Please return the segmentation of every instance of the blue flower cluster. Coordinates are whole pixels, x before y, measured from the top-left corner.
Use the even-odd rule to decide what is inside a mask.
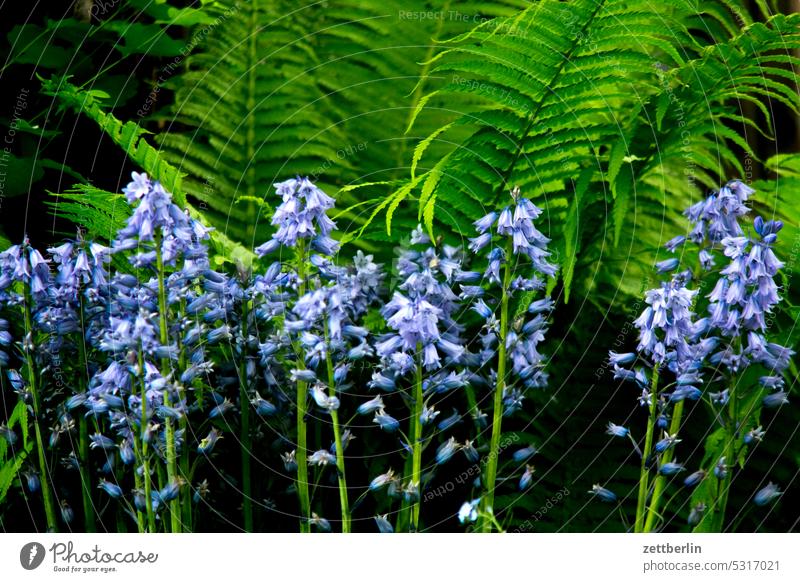
[[[469,269],[469,255],[458,247],[434,242],[418,227],[396,262],[397,286],[387,291],[386,270],[360,249],[350,261],[342,260],[329,213],[335,201],[305,177],[275,184],[280,203],[273,214],[274,236],[254,250],[265,266],[234,264],[228,273],[209,257],[210,230],[177,206],[162,185],[137,172],[122,192],[133,210],[109,247],[78,237],[40,254],[27,240],[0,253],[0,367],[11,388],[32,408],[38,461],[28,460],[21,474],[30,493],[41,491],[50,530],[80,517],[87,532],[114,516],[98,509],[110,498],[129,526],[140,531],[193,531],[221,497],[240,494],[243,529],[266,527],[275,504],[260,501],[275,496],[299,514],[300,530],[351,530],[350,514],[370,496],[378,531],[418,531],[425,488],[438,467],[460,456],[472,466],[486,459],[488,475],[472,485],[470,511],[452,509],[465,522],[490,515],[497,476],[501,420],[522,408],[526,391],[547,386],[546,359],[540,351],[553,301],[535,297],[557,270],[548,260],[547,239],[533,224],[542,211],[514,191],[513,204],[476,222],[478,235],[470,244],[478,270]],[[378,453],[385,464],[354,500],[346,482],[349,466],[360,464],[360,475],[371,470],[362,459]],[[533,485],[533,468],[526,463],[536,451],[531,445],[515,453],[503,473],[520,472],[519,487]],[[241,455],[241,473],[221,477],[217,462],[233,450]],[[331,501],[314,494],[318,486],[338,491],[339,520],[330,519]],[[62,487],[61,470],[78,474],[79,490]],[[18,433],[4,424],[0,436],[11,446],[18,446]],[[280,250],[280,260],[268,263],[267,258]]]
[[[696,489],[688,522],[704,531],[721,531],[735,460],[764,437],[765,432],[758,423],[762,408],[772,408],[787,402],[783,379],[794,351],[771,340],[768,319],[781,299],[776,278],[783,264],[772,251],[783,223],[756,217],[749,228],[740,222],[750,213],[746,203],[754,191],[740,181],[732,181],[685,212],[692,226],[688,236],[677,236],[664,245],[671,254],[685,248],[683,255],[659,262],[656,269],[662,273],[674,271],[669,280],[646,293],[646,309],[634,322],[639,331],[638,353],[608,354],[615,378],[634,383],[642,391],[638,402],[648,411],[649,421],[641,448],[627,428],[609,424],[608,434],[631,439],[642,460],[638,499],[636,531],[651,531],[659,526],[665,479],[685,471],[685,465],[674,461],[675,446],[682,439],[684,401],[704,400],[714,412],[707,447],[713,455],[710,465],[695,471],[683,480],[684,487]],[[765,493],[755,497],[760,506],[778,496]],[[699,296],[701,285],[710,282],[713,289],[703,297]],[[695,268],[678,269],[691,257],[696,257]],[[761,376],[756,383],[744,379],[754,373]],[[697,316],[703,305],[708,315]],[[686,247],[687,242],[694,243],[695,252]]]

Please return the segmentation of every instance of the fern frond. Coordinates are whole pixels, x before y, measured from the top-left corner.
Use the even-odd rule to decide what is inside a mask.
[[[431,91],[419,101],[418,114],[433,110],[447,119],[420,140],[412,160],[415,178],[436,171],[435,188],[418,197],[419,211],[432,224],[465,227],[488,207],[503,204],[504,192],[517,185],[545,209],[551,235],[562,257],[565,299],[570,295],[576,263],[584,238],[599,244],[625,244],[632,212],[644,222],[689,199],[701,187],[718,186],[725,174],[742,172],[741,152],[756,159],[744,132],[748,124],[736,122],[740,100],[756,102],[766,114],[769,99],[796,109],[797,97],[788,66],[796,63],[790,48],[798,46],[798,17],[777,15],[765,23],[753,23],[742,3],[728,0],[698,4],[686,1],[659,4],[613,0],[581,0],[569,3],[543,0],[512,16],[484,23],[446,45],[446,49],[432,59]],[[470,93],[473,106],[454,114],[436,108],[432,101]],[[659,195],[687,165],[687,152],[691,156],[692,180],[671,190],[668,201]],[[593,208],[606,218],[583,229],[578,221],[582,211]],[[714,22],[719,30],[710,43],[695,31]],[[454,142],[442,166],[431,148]],[[640,204],[652,204],[652,208],[640,214]]]
[[[201,213],[188,203],[182,184],[183,175],[162,156],[160,152],[143,139],[148,132],[132,121],[122,122],[112,114],[104,111],[99,101],[105,95],[101,92],[83,90],[71,84],[65,79],[48,79],[42,81],[43,93],[56,97],[63,106],[84,114],[98,124],[101,130],[126,152],[129,158],[152,177],[162,183],[167,190],[171,192],[176,203],[185,208],[196,218],[202,219]],[[112,201],[108,198],[109,193],[97,189],[83,184],[69,196],[87,192],[94,193],[98,201],[106,204],[106,208],[97,212],[88,211],[84,203],[82,209],[77,206],[68,206],[66,211],[80,226],[85,226],[84,219],[92,228],[106,229],[111,226],[103,215]],[[251,262],[254,255],[250,250],[228,238],[223,232],[212,231],[211,238],[216,247],[246,263]],[[109,240],[113,238],[113,232],[98,230],[98,234]]]

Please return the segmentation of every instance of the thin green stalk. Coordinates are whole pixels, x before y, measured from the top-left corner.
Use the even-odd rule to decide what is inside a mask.
[[[88,425],[85,418],[81,416],[78,421],[79,429],[78,457],[79,469],[79,474],[81,482],[82,498],[84,517],[84,525],[86,533],[94,533],[96,530],[94,510],[90,477],[89,470],[89,446]]]
[[[161,344],[165,346],[169,344],[167,319],[168,309],[162,248],[162,236],[160,232],[155,235],[156,266],[158,281],[158,293],[160,340]],[[168,482],[172,483],[176,481],[177,471],[177,461],[175,441],[175,431],[172,419],[167,416],[165,420],[167,473]],[[171,533],[180,533],[181,527],[180,495],[169,503]],[[161,364],[161,373],[165,374],[169,366],[168,358],[163,358]],[[172,406],[168,388],[164,393],[164,406]]]
[[[728,405],[728,421],[725,428],[725,462],[728,467],[726,478],[719,482],[719,495],[713,506],[712,527],[711,532],[722,532],[724,525],[726,509],[734,470],[737,464],[735,444],[737,440],[737,423],[738,417],[736,387],[738,378],[734,376],[731,382]]]
[[[421,417],[424,405],[422,363],[422,347],[417,345],[418,358],[414,388],[414,404],[411,422],[412,456],[412,466],[411,481],[416,486],[419,497],[411,506],[411,515],[409,527],[409,531],[418,532],[421,506],[422,485],[421,480],[421,467],[423,443],[422,426]]]
[[[308,482],[307,443],[306,417],[307,407],[307,387],[305,382],[298,381],[296,391],[296,409],[297,443],[296,457],[297,463],[297,487],[300,509],[300,533],[310,533],[310,506]],[[305,246],[304,239],[299,239],[296,247],[297,271],[299,281],[298,292],[300,297],[305,293],[306,283],[306,267]],[[295,349],[299,363],[304,360],[304,353],[301,346],[296,345]]]
[[[658,391],[659,369],[657,364],[653,368],[651,385],[649,414],[645,439],[645,444],[642,455],[638,493],[636,519],[634,529],[635,533],[640,533],[644,531],[646,506],[649,489],[649,470],[647,463],[652,451],[653,441],[653,435],[655,426],[658,400]]]
[[[37,374],[33,354],[35,347],[32,342],[34,333],[32,323],[31,304],[32,300],[29,287],[26,283],[24,287],[24,319],[26,336],[23,342],[23,349],[25,357],[34,415],[33,423],[37,447],[37,452],[40,475],[40,481],[48,531],[57,532],[57,525],[54,501],[50,487],[51,480],[45,454],[45,448],[40,427],[40,399]]]
[[[660,518],[659,507],[662,495],[667,483],[667,477],[659,473],[655,480],[654,489],[648,510],[644,531],[646,533],[652,532],[656,524],[656,520]],[[683,412],[684,401],[680,400],[675,404],[669,430],[669,435],[675,435],[679,431]],[[671,461],[673,456],[673,448],[669,448],[662,456],[661,465]]]
[[[193,528],[191,491],[191,487],[183,487],[180,493],[181,500],[180,504],[181,508],[181,531],[186,532],[191,532]],[[184,447],[181,452],[180,459],[180,474],[182,478],[190,482],[192,480],[185,478],[189,473],[189,451],[188,447]],[[182,430],[184,435],[188,434],[188,421],[185,415],[180,418],[179,424],[180,430]]]
[[[141,438],[141,457],[143,469],[143,479],[145,503],[149,532],[156,533],[155,515],[153,510],[151,497],[152,491],[148,444],[147,439]],[[148,426],[147,409],[147,391],[144,376],[144,359],[141,347],[138,351],[139,378],[141,394],[141,407],[140,431],[143,436]]]
[[[401,496],[400,508],[398,512],[394,531],[401,532],[408,530],[410,519],[410,508],[411,504],[406,500],[405,496]],[[402,476],[403,474],[403,484],[407,480],[412,473],[413,461],[413,455],[407,455],[404,462]],[[411,442],[411,439],[406,439],[406,442]]]
[[[489,453],[486,463],[486,475],[484,481],[485,490],[482,501],[482,507],[479,531],[487,533],[491,532],[494,516],[494,495],[496,484],[498,460],[502,429],[501,425],[503,413],[503,396],[506,385],[506,368],[507,364],[506,341],[509,325],[509,290],[512,275],[511,260],[512,255],[511,238],[506,247],[506,258],[503,268],[503,283],[501,299],[501,312],[498,344],[498,358],[497,377],[494,395],[493,405],[492,428]]]
[[[475,438],[476,442],[481,442],[482,428],[480,421],[477,415],[480,413],[478,406],[474,388],[470,383],[465,388],[465,392],[469,409],[473,417],[473,423],[476,429],[476,436]]]
[[[79,474],[81,482],[82,498],[84,517],[84,526],[86,533],[92,533],[96,531],[91,481],[89,470],[89,446],[88,427],[86,418],[82,414],[78,420],[79,429],[78,458]],[[80,298],[80,326],[81,336],[78,340],[79,355],[83,381],[86,388],[89,384],[88,371],[88,361],[85,347],[84,310],[84,299],[81,293]]]
[[[146,533],[146,529],[145,518],[141,510],[137,506],[135,513],[136,514],[137,528],[139,533]],[[134,485],[137,492],[143,491],[142,487],[143,485],[142,476],[138,474],[138,470],[134,470]],[[139,440],[134,431],[133,443],[134,451],[134,455],[139,462],[141,459]]]
[[[240,432],[242,471],[243,513],[244,528],[245,532],[252,532],[254,524],[253,514],[251,468],[251,451],[252,447],[250,429],[250,400],[248,390],[247,365],[244,347],[242,345],[242,355],[239,367],[241,421]],[[247,302],[244,302],[242,309],[242,336],[246,342],[248,330],[247,322],[249,314]]]
[[[180,494],[182,498],[181,504],[182,516],[182,530],[185,532],[191,532],[193,528],[192,492],[190,487],[183,487]],[[180,471],[181,477],[191,483],[190,469],[189,446],[183,446],[180,457]],[[179,370],[187,370],[187,364],[186,353],[180,335],[178,335],[177,341],[179,353],[178,366]],[[180,429],[184,435],[188,435],[188,420],[186,415],[182,415],[179,421],[179,425]],[[186,300],[182,298],[180,302],[180,320],[183,321],[185,317]]]
[[[338,481],[340,501],[342,525],[342,533],[351,533],[351,521],[345,470],[345,465],[344,448],[341,428],[338,415],[338,410],[330,410],[334,434],[336,453],[336,462]],[[330,351],[330,345],[328,325],[326,320],[324,324],[324,336],[326,347],[326,361],[328,380],[328,386],[329,396],[336,397],[336,393],[334,375],[334,368]]]

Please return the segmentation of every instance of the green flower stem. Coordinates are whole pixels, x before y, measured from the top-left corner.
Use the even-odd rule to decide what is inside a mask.
[[[81,415],[78,421],[79,434],[78,449],[78,461],[81,484],[84,519],[84,527],[87,534],[96,532],[94,507],[92,499],[92,489],[89,468],[90,457],[89,452],[88,424],[85,416]],[[88,372],[88,361],[85,344],[84,312],[84,295],[80,294],[80,326],[81,336],[77,341],[79,352],[80,365],[82,370],[82,378],[87,388],[89,383]]]
[[[406,501],[405,496],[402,496],[394,530],[398,532],[403,532],[408,530],[410,519],[410,504]],[[403,467],[403,483],[410,479],[412,474],[413,460],[413,454],[411,455],[406,455]],[[406,442],[411,444],[411,439],[406,438]]]
[[[416,486],[419,497],[411,506],[411,511],[409,527],[409,531],[418,532],[421,506],[422,485],[421,480],[421,467],[423,443],[421,416],[424,404],[423,388],[422,347],[417,345],[418,360],[414,388],[414,405],[411,420],[412,461],[411,482]]]
[[[482,508],[480,515],[479,531],[486,533],[490,532],[495,521],[493,504],[496,484],[498,460],[502,429],[501,425],[503,413],[503,396],[506,385],[506,368],[507,364],[506,341],[509,325],[509,303],[510,297],[509,290],[512,274],[511,262],[512,252],[512,241],[510,238],[506,246],[505,261],[503,268],[503,283],[501,299],[501,312],[498,344],[498,356],[497,379],[494,393],[492,427],[489,453],[486,463],[486,473],[484,481],[485,491],[482,500]]]
[[[190,487],[182,487],[180,494],[182,498],[181,504],[182,516],[182,530],[190,533],[193,529],[193,511],[192,492]],[[190,483],[192,482],[190,471],[189,446],[183,446],[180,457],[180,471],[181,477],[185,479]],[[177,341],[179,353],[178,360],[178,366],[179,370],[187,370],[187,361],[186,352],[180,336],[178,333]],[[179,421],[179,426],[185,436],[189,434],[188,419],[184,414]],[[185,298],[181,298],[180,303],[180,321],[184,321],[186,302]]]
[[[155,237],[156,265],[158,281],[158,293],[160,341],[164,347],[169,344],[168,329],[168,307],[165,283],[165,276],[162,249],[162,235],[159,231]],[[169,483],[175,482],[177,475],[177,461],[175,441],[175,429],[172,420],[168,416],[165,420],[166,445],[167,479]],[[180,496],[169,502],[170,520],[170,528],[172,533],[181,533],[181,521]],[[163,375],[169,367],[169,359],[163,358],[161,364],[161,371]],[[164,393],[164,406],[172,406],[168,388]]]
[[[241,362],[239,368],[240,394],[240,407],[241,419],[240,432],[242,471],[243,513],[244,528],[245,532],[252,532],[254,527],[252,493],[251,466],[251,452],[252,446],[250,428],[250,400],[248,391],[247,364],[245,356],[246,352],[243,345]],[[242,337],[246,340],[248,332],[247,320],[249,315],[248,305],[245,301],[242,310]]]
[[[662,495],[666,486],[667,480],[666,476],[659,474],[654,483],[654,488],[647,514],[644,532],[648,533],[653,531],[660,516],[659,507]],[[669,435],[675,435],[679,431],[684,407],[684,401],[680,400],[675,404],[669,430]],[[662,464],[670,462],[673,456],[673,447],[663,453]]]
[[[478,406],[474,388],[470,383],[465,388],[465,392],[469,409],[473,416],[473,423],[476,429],[476,435],[475,439],[476,443],[482,442],[482,429],[478,415],[480,411]]]
[[[41,405],[38,387],[38,380],[34,358],[35,347],[33,343],[34,332],[32,322],[31,306],[32,300],[29,285],[25,284],[24,289],[24,310],[25,338],[23,342],[23,346],[34,415],[33,423],[37,447],[37,452],[40,475],[40,481],[48,531],[57,532],[57,525],[54,501],[50,487],[51,480],[45,454],[45,447],[40,428],[40,411]]]
[[[79,472],[81,483],[83,511],[84,513],[84,525],[86,533],[94,533],[96,529],[91,483],[89,471],[89,447],[88,424],[85,418],[81,416],[78,422],[79,433],[78,452]]]
[[[137,507],[135,511],[138,533],[146,533],[146,528],[145,517],[141,510]],[[142,461],[141,448],[138,437],[135,430],[133,430],[133,444],[135,457],[137,460],[137,464]],[[134,481],[135,489],[140,492],[143,491],[143,477],[139,474],[137,470],[134,470]]]
[[[728,410],[728,421],[725,427],[725,462],[728,468],[726,477],[719,484],[719,494],[713,506],[713,510],[711,526],[711,532],[722,532],[724,526],[726,509],[734,470],[737,464],[736,451],[738,413],[736,388],[738,380],[736,376],[732,377],[729,393]],[[713,465],[711,471],[713,475]]]
[[[647,462],[652,452],[654,430],[657,413],[659,371],[658,365],[655,365],[652,373],[649,414],[646,432],[644,450],[643,448],[642,455],[637,503],[636,519],[634,529],[635,533],[643,533],[645,524],[646,505],[649,489],[649,470],[647,466]]]
[[[152,505],[151,495],[152,491],[148,444],[145,438],[141,438],[141,457],[143,469],[143,473],[142,477],[148,526],[149,533],[156,533],[155,515]],[[147,392],[144,374],[144,358],[141,346],[138,352],[139,378],[141,394],[141,417],[140,421],[141,427],[140,432],[143,436],[148,427],[147,411]]]
[[[300,509],[300,533],[310,533],[310,508],[307,455],[307,428],[306,423],[307,401],[307,387],[305,382],[298,381],[296,391],[296,409],[297,443],[296,455],[297,467],[297,487]],[[299,239],[296,248],[297,268],[297,273],[299,281],[298,293],[301,297],[305,293],[306,285],[306,263],[305,240]],[[296,345],[295,350],[299,363],[304,361],[304,352],[301,346]]]
[[[342,533],[351,533],[351,521],[345,470],[345,464],[344,449],[342,437],[342,432],[338,415],[338,410],[330,410],[331,414],[336,450],[336,462],[340,501],[342,525]],[[330,343],[327,319],[324,324],[324,336],[326,348],[326,362],[328,381],[328,386],[329,396],[336,397],[334,374],[334,368],[330,352]]]

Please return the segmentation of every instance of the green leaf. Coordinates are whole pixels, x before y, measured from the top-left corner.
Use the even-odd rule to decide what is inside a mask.
[[[26,194],[29,192],[31,184],[35,183],[43,177],[44,173],[41,162],[35,156],[27,157],[17,157],[9,154],[4,168],[5,178],[3,193],[10,197]]]
[[[193,217],[201,221],[204,217],[189,204],[182,186],[183,174],[163,158],[160,152],[151,146],[143,137],[149,133],[134,122],[122,122],[112,114],[104,111],[99,102],[100,94],[96,92],[84,91],[73,85],[64,79],[53,78],[42,81],[43,92],[58,98],[65,106],[85,114],[91,119],[119,146],[123,149],[132,161],[136,163],[154,179],[158,180],[173,196],[174,201],[180,206],[185,207]],[[229,238],[224,232],[216,230],[211,232],[213,247],[231,256],[235,255],[248,264],[253,261],[253,252]],[[105,238],[112,238],[109,233]]]

